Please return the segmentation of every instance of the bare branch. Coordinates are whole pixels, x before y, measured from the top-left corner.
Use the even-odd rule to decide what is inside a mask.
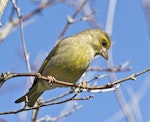
[[[141,75],[145,73],[150,71],[150,68],[146,69],[138,73],[134,74],[133,74],[127,77],[116,81],[111,83],[113,85],[124,82],[124,81],[131,80],[136,80],[136,77]]]
[[[137,77],[145,73],[150,71],[150,68],[149,68],[147,69],[146,69],[142,71],[135,74],[133,74],[129,76],[116,81],[114,81],[111,83],[109,83],[103,86],[88,86],[90,85],[84,86],[83,84],[83,86],[76,84],[71,83],[63,81],[62,81],[51,79],[51,77],[47,77],[43,76],[38,73],[13,73],[5,72],[7,73],[2,73],[0,77],[0,84],[2,84],[7,80],[11,78],[18,77],[33,76],[38,78],[49,82],[50,81],[52,81],[54,83],[59,84],[70,87],[79,88],[86,89],[87,91],[100,89],[104,89],[111,88],[116,85],[129,80],[136,80],[136,76]]]
[[[77,92],[70,98],[62,101],[49,103],[47,104],[43,102],[38,105],[34,107],[29,107],[29,108],[25,106],[24,108],[17,110],[6,112],[0,112],[0,115],[7,114],[14,114],[24,111],[36,109],[39,109],[40,107],[53,105],[60,104],[73,100],[89,100],[89,99],[94,97],[90,95],[90,96],[83,98],[76,98],[79,93],[83,91],[84,88],[87,91],[89,91],[101,89],[106,89],[110,88],[115,87],[115,85],[119,84],[128,80],[136,80],[136,76],[137,77],[145,73],[150,71],[150,68],[149,68],[147,69],[146,69],[142,71],[135,74],[133,74],[125,78],[123,78],[119,80],[113,82],[109,84],[107,84],[103,86],[89,86],[88,83],[85,87],[85,85],[78,84],[74,84],[62,81],[58,81],[58,80],[51,79],[51,77],[46,77],[42,76],[38,73],[21,73],[15,74],[17,73],[12,73],[6,72],[8,73],[2,73],[0,77],[0,84],[4,83],[7,80],[11,78],[25,76],[34,76],[40,79],[44,80],[49,81],[53,80],[53,83],[62,84],[60,85],[68,86],[76,88],[79,88],[79,92]],[[62,96],[64,95],[60,96],[60,99]],[[65,93],[64,97],[66,95]],[[71,91],[70,93],[72,93]],[[68,92],[67,94],[69,94]],[[51,101],[53,101],[52,99]]]
[[[37,122],[49,121],[52,122],[58,121],[64,118],[65,117],[69,116],[70,115],[79,109],[83,107],[80,105],[75,105],[77,104],[73,105],[73,108],[69,111],[59,115],[60,116],[55,117],[51,118],[53,117],[47,116],[43,117],[36,121]]]
[[[90,83],[92,81],[103,78],[107,76],[107,74],[102,74],[104,75],[98,75],[91,79],[86,81],[86,83]]]
[[[130,67],[122,69],[121,67],[107,68],[94,67],[90,67],[89,66],[88,71],[102,71],[115,72],[124,72],[129,71],[133,68]]]
[[[34,107],[25,107],[21,109],[7,112],[0,112],[0,115],[9,114],[14,114],[24,111],[32,110],[41,108],[41,107],[54,105],[59,104],[60,104],[74,100],[90,100],[88,99],[93,98],[93,96],[89,96],[85,98],[76,98],[79,93],[75,93],[72,97],[68,98],[68,99],[57,102],[55,102],[47,104],[43,103],[44,104],[40,104]]]
[[[126,67],[130,64],[129,63],[128,61],[116,67],[100,68],[100,67],[93,68],[95,67],[89,67],[87,71],[102,71],[115,72],[122,72],[129,71],[133,68],[129,67]]]
[[[58,40],[61,40],[63,36],[67,30],[71,23],[72,24],[73,23],[75,18],[77,15],[81,10],[87,2],[89,0],[84,0],[82,3],[72,16],[70,18],[72,19],[68,19],[66,24],[64,28],[59,36]],[[70,22],[70,20],[71,20],[71,21]]]
[[[22,48],[23,46],[25,60],[29,74],[31,71],[29,60],[29,55],[27,51],[25,40],[24,35],[22,21],[22,16],[20,12],[20,8],[18,7],[17,6],[15,0],[12,0],[12,2],[14,9],[15,9],[19,19],[20,29],[22,44]],[[30,76],[30,81],[32,84],[32,79]]]
[[[42,102],[46,103],[49,103],[62,98],[70,94],[74,93],[72,90],[71,91],[67,91],[67,92],[60,95],[54,98],[44,101]]]
[[[22,17],[22,20],[23,22],[28,20],[32,18],[34,15],[38,14],[42,11],[48,7],[60,2],[64,2],[67,0],[59,0],[55,1],[53,0],[49,0],[45,2],[40,2],[42,3],[38,6],[40,7],[38,7]],[[12,31],[12,30],[18,26],[20,22],[20,21],[21,20],[17,19],[14,18],[10,20],[0,31],[0,42],[2,42]],[[7,0],[3,0],[5,1]]]
[[[8,0],[0,0],[0,27],[1,25],[1,17],[4,11],[4,10],[6,7],[8,3]]]

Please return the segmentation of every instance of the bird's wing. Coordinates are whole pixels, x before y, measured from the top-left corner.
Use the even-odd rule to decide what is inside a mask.
[[[40,72],[40,75],[43,71],[48,62],[49,62],[54,55],[56,51],[57,47],[57,45],[49,54],[46,58],[38,71],[39,74]]]
[[[58,47],[58,46],[57,44],[54,48],[49,54],[46,58],[38,71],[38,73],[42,74],[42,73],[44,69],[47,64],[55,54]],[[35,78],[32,86],[30,89],[32,89],[38,81],[38,78]]]
[[[62,46],[63,40],[65,40],[68,39],[68,37],[63,39],[64,39],[58,42],[57,45],[53,49],[46,58],[42,65],[41,65],[40,69],[38,70],[38,73],[40,73],[41,75],[46,65],[47,65],[47,63],[51,60],[52,57],[57,54],[58,49]],[[70,38],[70,37],[69,38]]]

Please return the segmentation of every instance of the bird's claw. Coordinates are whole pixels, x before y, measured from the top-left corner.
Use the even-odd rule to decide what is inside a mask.
[[[48,80],[48,85],[50,86],[54,85],[52,84],[57,80],[55,78],[51,76],[47,76]]]
[[[79,88],[84,88],[85,89],[90,85],[86,82],[80,82],[79,84]]]
[[[79,92],[82,92],[85,88],[87,90],[89,86],[90,85],[86,82],[80,82],[78,86],[79,90]]]

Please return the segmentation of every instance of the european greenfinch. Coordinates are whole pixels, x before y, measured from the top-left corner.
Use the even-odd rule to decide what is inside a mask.
[[[100,55],[104,57],[107,61],[108,57],[108,49],[110,48],[111,44],[110,40],[107,34],[103,31],[99,29],[87,29],[75,35],[65,38],[57,43],[56,45],[47,57],[43,63],[41,67],[38,72],[42,75],[45,76],[52,76],[57,80],[58,80],[71,83],[76,83],[78,80],[87,69],[92,61],[96,55]],[[41,79],[35,78],[32,87],[30,88],[28,93],[27,93],[22,97],[15,101],[15,103],[19,103],[27,100],[28,98],[27,106],[32,107],[35,103],[39,97],[44,91],[52,89],[58,87],[64,87],[64,86],[56,84],[48,85],[48,81],[45,81]]]

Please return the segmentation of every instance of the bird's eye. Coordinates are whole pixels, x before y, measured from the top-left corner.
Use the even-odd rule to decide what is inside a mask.
[[[105,47],[107,47],[107,44],[105,40],[102,41],[102,46]]]

